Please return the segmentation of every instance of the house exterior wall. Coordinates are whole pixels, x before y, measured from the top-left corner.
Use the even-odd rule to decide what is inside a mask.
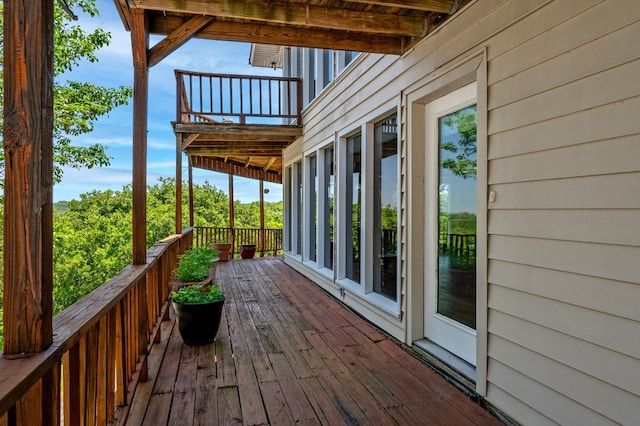
[[[362,54],[313,100],[304,113],[304,136],[285,152],[285,163],[291,165],[319,147],[341,142],[342,138],[396,110],[398,116],[400,147],[399,252],[400,288],[396,306],[382,305],[360,293],[345,291],[334,272],[328,273],[305,261],[285,254],[285,260],[390,334],[408,344],[424,336],[424,186],[428,183],[421,115],[427,103],[474,80],[478,87],[478,194],[479,198],[476,391],[505,415],[522,424],[636,424],[640,418],[640,124],[640,9],[634,0],[545,1],[541,0],[485,0],[472,2],[403,57]]]

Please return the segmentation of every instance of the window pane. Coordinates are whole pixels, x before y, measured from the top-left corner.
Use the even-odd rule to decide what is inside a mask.
[[[296,175],[296,204],[295,213],[297,221],[296,223],[297,233],[295,244],[296,244],[296,249],[295,254],[302,254],[302,231],[303,227],[302,214],[302,197],[303,193],[302,178],[302,166],[301,162],[297,162],[294,166]]]
[[[475,289],[476,277],[476,193],[476,106],[474,105],[445,116],[439,119],[439,144],[440,148],[439,173],[439,260],[438,283],[438,312],[454,320],[475,329],[476,305]]]
[[[374,142],[375,151],[374,166],[375,177],[374,202],[375,209],[374,214],[374,226],[378,237],[375,241],[374,274],[373,290],[396,301],[397,295],[397,249],[398,183],[398,156],[396,114],[375,125]]]
[[[316,222],[317,200],[317,157],[314,155],[309,158],[309,181],[310,185],[309,189],[308,211],[309,227],[308,231],[309,245],[309,252],[308,256],[310,260],[315,261],[317,260],[316,238],[317,220]]]
[[[334,220],[334,163],[333,159],[334,155],[334,148],[329,148],[324,151],[324,167],[325,169],[323,194],[325,199],[323,215],[324,221],[326,225],[322,244],[324,251],[324,267],[333,269],[333,248],[334,236],[333,232]]]
[[[285,227],[284,252],[291,252],[292,246],[291,242],[292,234],[292,214],[291,216],[292,208],[292,172],[291,167],[287,167],[285,170],[285,209],[284,216]]]
[[[347,209],[346,220],[346,271],[346,277],[357,283],[360,283],[360,254],[361,188],[361,136],[357,135],[347,139],[346,195],[345,200]]]

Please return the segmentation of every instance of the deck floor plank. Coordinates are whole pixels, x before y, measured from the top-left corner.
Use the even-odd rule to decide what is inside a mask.
[[[282,262],[281,257],[267,257],[253,260],[235,260],[217,264],[216,279],[227,295],[221,326],[214,344],[197,347],[184,346],[171,315],[170,326],[163,325],[170,333],[162,333],[160,343],[154,345],[150,359],[150,381],[139,384],[128,412],[127,424],[212,425],[279,425],[304,424],[343,425],[401,425],[422,424],[445,425],[499,425],[499,421],[406,351],[394,340],[353,313],[319,287]]]

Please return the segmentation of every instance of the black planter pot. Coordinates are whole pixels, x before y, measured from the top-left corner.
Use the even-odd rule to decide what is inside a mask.
[[[185,304],[172,302],[180,334],[186,344],[196,346],[206,345],[212,343],[215,339],[220,323],[224,303],[224,299],[216,302],[200,304]]]

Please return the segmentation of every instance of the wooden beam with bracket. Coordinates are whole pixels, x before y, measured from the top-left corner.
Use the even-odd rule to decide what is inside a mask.
[[[271,24],[292,25],[309,28],[402,36],[419,36],[423,31],[423,21],[422,17],[400,15],[396,14],[366,11],[349,10],[349,9],[291,3],[286,4],[260,0],[247,0],[240,2],[233,0],[206,1],[198,0],[176,2],[175,0],[130,0],[131,4],[137,8],[151,10],[214,16],[222,19],[236,19],[245,21],[266,22]]]
[[[214,17],[198,15],[191,18],[175,30],[165,38],[149,49],[147,56],[147,64],[149,68],[154,66],[167,56],[183,45],[202,29],[214,21]]]

